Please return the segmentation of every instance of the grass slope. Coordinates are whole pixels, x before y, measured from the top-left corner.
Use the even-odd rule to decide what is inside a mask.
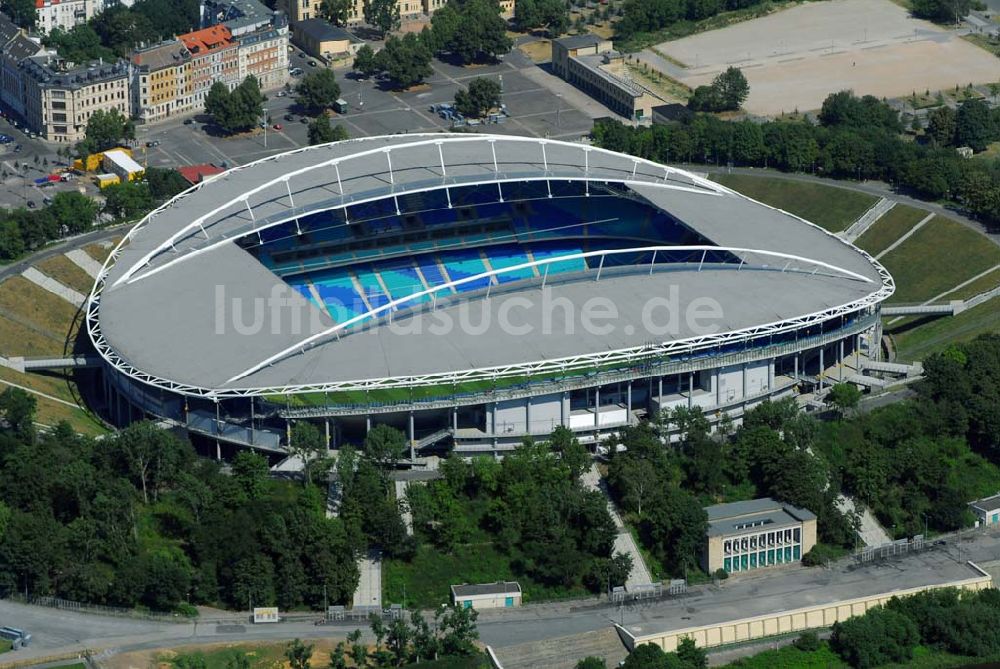
[[[928,215],[926,211],[905,205],[898,204],[874,224],[855,241],[855,245],[868,252],[874,256],[890,246],[895,241]]]
[[[930,354],[946,348],[950,343],[970,340],[981,334],[992,332],[1000,332],[1000,296],[956,316],[921,320],[903,324],[888,331],[895,341],[898,360],[909,361],[921,360]]]
[[[49,257],[35,265],[38,270],[66,286],[85,295],[89,294],[95,280],[85,271],[62,254]]]
[[[41,329],[63,337],[68,333],[73,323],[77,310],[76,306],[19,276],[8,278],[0,287],[0,311],[13,313]]]
[[[838,232],[847,228],[877,201],[876,197],[847,189],[815,183],[795,181],[781,178],[735,174],[714,174],[712,179],[751,198],[796,215],[833,232]]]
[[[894,277],[897,289],[890,301],[901,303],[921,302],[932,298],[1000,263],[1000,248],[982,234],[946,217],[936,216],[900,245],[880,260]]]

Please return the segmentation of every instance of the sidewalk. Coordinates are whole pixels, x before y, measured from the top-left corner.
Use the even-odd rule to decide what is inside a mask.
[[[601,479],[596,463],[593,463],[590,469],[581,476],[581,481],[586,489],[600,492],[606,497],[608,511],[615,525],[617,532],[614,545],[614,551],[628,555],[632,558],[632,569],[625,584],[626,590],[632,590],[637,586],[651,584],[653,580],[640,552],[633,536],[627,527],[625,527],[607,489],[606,485]]]

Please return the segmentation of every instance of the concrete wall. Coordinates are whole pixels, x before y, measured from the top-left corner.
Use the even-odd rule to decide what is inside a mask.
[[[630,651],[640,644],[651,643],[660,646],[665,652],[674,652],[684,637],[691,637],[700,648],[712,647],[816,628],[829,627],[850,617],[864,614],[870,608],[886,604],[892,597],[904,596],[938,588],[951,587],[963,590],[978,591],[992,586],[991,576],[969,562],[979,575],[965,580],[875,594],[855,599],[845,600],[761,616],[638,636],[633,635],[623,628],[615,625],[626,646]]]

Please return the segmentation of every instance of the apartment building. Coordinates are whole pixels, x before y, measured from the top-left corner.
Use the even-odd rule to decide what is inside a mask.
[[[237,45],[238,82],[251,75],[255,76],[264,90],[276,88],[285,85],[288,80],[288,47],[289,41],[288,20],[284,12],[270,9],[257,0],[207,0],[203,4],[203,22],[205,26],[224,25],[229,31],[232,39]]]
[[[224,25],[219,24],[177,37],[189,51],[191,59],[191,101],[193,109],[198,110],[202,109],[208,92],[216,81],[221,81],[231,89],[239,84],[238,44],[234,41],[228,28]]]
[[[40,134],[48,141],[73,144],[84,138],[87,122],[96,110],[117,110],[127,118],[130,114],[130,80],[129,65],[126,61],[106,62],[101,61],[77,66],[72,65],[52,55],[37,55],[22,60],[19,65],[23,86],[24,118],[28,128]]]
[[[102,11],[106,5],[105,0],[35,0],[36,14],[36,27],[40,33],[47,34],[58,28],[67,31],[77,25],[85,23]]]
[[[28,38],[12,25],[13,32],[0,24],[0,41],[2,45],[0,49],[0,99],[6,107],[12,110],[19,116],[24,117],[24,82],[20,65],[23,60],[47,52],[37,41]]]
[[[142,123],[157,122],[192,109],[193,99],[192,57],[185,44],[180,39],[166,41],[155,46],[137,51],[132,55],[133,79],[131,87],[133,115]]]

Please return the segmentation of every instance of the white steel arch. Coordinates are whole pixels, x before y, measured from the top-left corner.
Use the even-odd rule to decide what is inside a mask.
[[[501,181],[496,155],[496,142],[540,146],[543,169],[537,180],[543,180],[550,169],[545,147],[551,145],[580,151],[584,159],[584,175],[590,174],[590,152],[611,156],[627,165],[630,161],[633,168],[629,179],[613,179],[585,176],[582,181],[618,181],[624,183],[632,181],[650,184],[664,183],[672,175],[679,175],[704,188],[710,193],[719,194],[730,192],[722,186],[686,171],[658,164],[645,159],[619,154],[602,148],[557,140],[513,136],[475,135],[432,136],[415,141],[373,148],[315,163],[271,179],[233,197],[196,218],[168,236],[166,240],[145,254],[115,280],[113,286],[130,281],[134,275],[154,258],[194,231],[200,230],[207,239],[211,239],[204,227],[208,219],[240,203],[254,216],[249,198],[277,185],[284,184],[290,197],[292,193],[290,183],[292,178],[333,166],[341,195],[344,191],[339,169],[344,163],[365,160],[383,153],[387,158],[387,171],[373,171],[368,174],[389,174],[390,185],[395,186],[390,157],[392,153],[429,146],[437,146],[440,155],[441,177],[447,179],[447,162],[444,158],[444,145],[490,144],[492,161],[481,161],[479,165],[494,165],[494,176],[479,183],[496,183]],[[639,179],[636,169],[639,165],[654,168],[657,173],[662,172],[662,180]],[[390,189],[390,195],[404,195],[418,190],[403,188],[398,190]],[[452,184],[443,183],[434,187],[474,185],[463,181]],[[157,213],[159,209],[150,214],[137,227],[141,226]],[[384,199],[386,195],[380,194],[369,199]],[[524,181],[524,177],[509,180]],[[173,205],[172,199],[164,208]]]
[[[872,283],[871,279],[851,271],[824,262],[790,254],[755,249],[711,246],[645,246],[640,247],[573,253],[536,260],[500,269],[492,270],[448,282],[393,300],[308,337],[257,363],[226,381],[227,386],[294,353],[301,352],[313,344],[328,338],[354,325],[424,297],[483,279],[534,267],[547,267],[552,264],[569,260],[601,257],[603,267],[603,258],[607,256],[635,253],[672,253],[676,252],[701,253],[700,271],[708,252],[727,252],[738,256],[753,254],[787,261],[784,267],[777,271],[786,272],[793,262],[798,262],[813,267],[813,275],[820,268],[834,272],[853,280]],[[742,259],[736,271],[744,266]]]

